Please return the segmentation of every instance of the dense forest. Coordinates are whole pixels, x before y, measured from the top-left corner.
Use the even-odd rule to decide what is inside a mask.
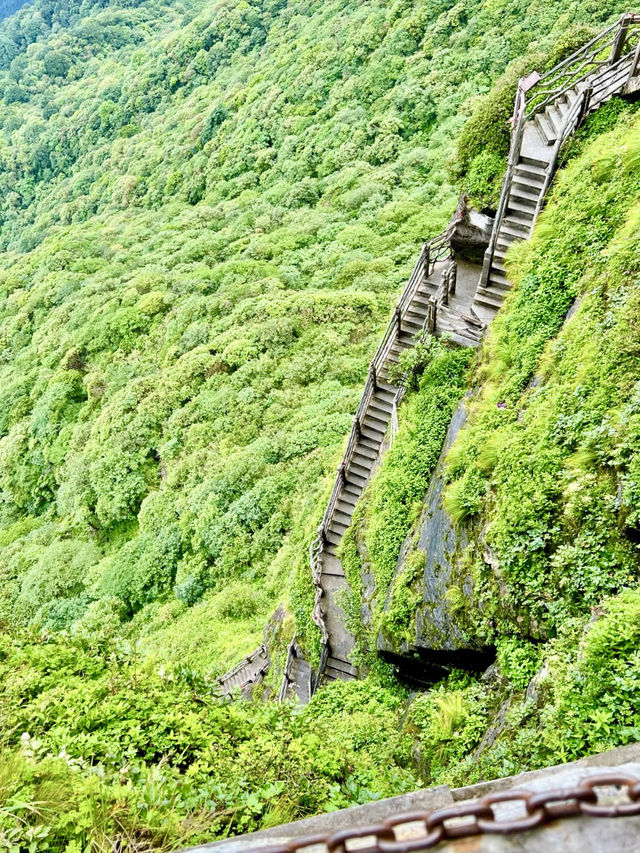
[[[559,761],[640,738],[638,673],[638,332],[640,121],[636,104],[615,100],[590,119],[571,144],[535,236],[509,255],[515,288],[477,356],[444,344],[435,348],[401,408],[399,436],[362,500],[343,551],[353,590],[349,617],[358,622],[358,562],[366,551],[381,595],[386,595],[402,544],[418,514],[439,446],[452,407],[472,387],[468,424],[448,457],[446,506],[455,522],[469,529],[468,560],[476,597],[467,617],[469,633],[498,650],[490,678],[453,670],[448,678],[413,698],[375,654],[375,636],[356,624],[367,679],[323,688],[305,708],[271,702],[220,701],[214,680],[270,633],[275,658],[295,631],[311,660],[319,653],[308,555],[373,351],[422,241],[442,231],[465,188],[479,206],[494,207],[505,163],[514,90],[519,73],[551,66],[625,9],[623,3],[561,0],[552,3],[347,0],[35,0],[0,23],[0,844],[30,850],[171,849],[443,782],[460,784]],[[406,634],[416,607],[411,564],[394,584],[392,612],[373,614],[393,634]],[[482,559],[488,543],[501,567],[500,584]]]

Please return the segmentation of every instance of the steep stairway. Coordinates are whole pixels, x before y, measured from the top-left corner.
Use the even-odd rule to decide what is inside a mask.
[[[339,469],[331,499],[320,530],[314,572],[318,593],[314,617],[323,629],[326,651],[322,669],[322,682],[357,679],[358,669],[352,658],[355,641],[345,624],[345,618],[340,599],[348,585],[344,570],[338,556],[338,548],[344,534],[350,525],[355,507],[380,457],[391,420],[403,390],[393,372],[397,368],[401,354],[415,345],[415,339],[427,326],[444,264],[443,260],[436,260],[431,268],[414,270],[415,285],[408,298],[394,314],[385,346],[373,361],[359,410],[355,418],[348,446]],[[424,263],[424,249],[421,258]]]
[[[301,704],[306,704],[310,699],[313,691],[314,675],[311,665],[305,660],[298,645],[295,634],[289,646],[279,697],[279,701],[294,700]]]
[[[504,265],[506,252],[513,243],[529,238],[556,169],[560,148],[588,115],[615,95],[632,93],[640,88],[640,15],[626,14],[617,22],[542,77],[535,73],[520,81],[512,123],[513,132],[510,156],[491,242],[485,260],[483,271],[470,312],[487,325],[500,308],[511,287]]]
[[[346,625],[340,599],[348,584],[337,553],[341,540],[350,524],[356,504],[377,464],[394,410],[402,395],[390,371],[421,330],[447,336],[458,345],[475,346],[499,309],[511,287],[503,261],[512,243],[529,238],[557,166],[560,148],[590,112],[598,108],[615,94],[640,90],[640,15],[627,14],[542,77],[535,72],[519,82],[512,125],[512,144],[498,210],[482,268],[456,261],[451,251],[442,251],[451,233],[439,237],[438,248],[426,245],[395,313],[395,334],[386,334],[371,371],[346,452],[316,542],[311,551],[312,571],[316,587],[314,618],[323,633],[324,655],[319,669],[322,681],[357,678],[357,667],[351,659],[355,641]]]
[[[248,696],[253,687],[262,680],[269,667],[269,654],[265,645],[261,644],[255,651],[246,657],[230,670],[216,680],[222,694],[227,697],[238,691]]]
[[[627,14],[541,77],[536,71],[519,81],[512,124],[512,143],[498,209],[482,267],[454,254],[452,243],[456,220],[443,234],[423,246],[418,261],[400,298],[371,365],[353,425],[318,534],[310,548],[310,566],[316,591],[313,618],[322,633],[322,657],[315,675],[291,643],[279,698],[306,701],[320,684],[337,680],[350,680],[358,677],[358,663],[352,659],[356,641],[347,626],[342,602],[349,585],[338,555],[340,543],[351,523],[355,507],[377,465],[396,420],[396,410],[404,391],[397,370],[402,353],[413,346],[422,333],[445,335],[456,345],[475,347],[511,289],[504,260],[511,244],[529,238],[555,171],[561,147],[587,116],[616,94],[629,95],[640,91],[640,14]],[[263,646],[218,681],[226,696],[234,689],[247,690],[262,678],[270,662]]]

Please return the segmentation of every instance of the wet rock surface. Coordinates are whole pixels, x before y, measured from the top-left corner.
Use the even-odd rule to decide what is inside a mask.
[[[467,544],[464,532],[457,532],[442,503],[444,488],[444,459],[465,422],[465,406],[461,401],[451,420],[436,468],[429,484],[422,512],[416,530],[406,540],[399,558],[394,582],[405,569],[408,554],[414,549],[424,554],[424,569],[420,580],[414,584],[419,590],[422,600],[417,609],[415,623],[415,634],[412,640],[399,643],[381,632],[378,639],[378,648],[382,655],[400,669],[405,669],[408,680],[415,681],[421,667],[429,680],[437,670],[446,670],[452,666],[483,670],[493,660],[493,652],[474,643],[464,631],[464,611],[471,602],[472,584],[470,576],[458,576],[458,560],[461,549]],[[385,607],[390,608],[391,596],[390,589]]]

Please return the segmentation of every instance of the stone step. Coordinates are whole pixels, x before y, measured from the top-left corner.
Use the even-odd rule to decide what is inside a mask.
[[[413,308],[419,307],[420,308],[424,308],[426,313],[432,297],[425,295],[421,294],[417,294],[412,301]]]
[[[390,418],[390,410],[381,410],[371,405],[367,409],[365,416],[364,422],[376,422],[382,428],[385,430]]]
[[[322,576],[342,578],[346,578],[344,571],[339,563],[337,565],[333,565],[330,569],[325,569],[323,566],[322,572]],[[328,552],[335,555],[336,551],[333,550]]]
[[[629,62],[616,65],[601,71],[592,78],[593,87],[592,90],[591,100],[594,105],[601,103],[617,91],[623,83],[627,81],[629,69]]]
[[[353,467],[356,472],[365,471],[370,472],[370,471],[375,463],[374,461],[357,453],[354,453],[349,464],[348,469],[349,471]]]
[[[524,179],[532,184],[536,184],[542,187],[546,179],[546,175],[547,169],[543,166],[538,166],[525,163],[520,160],[514,169],[514,174],[519,178]]]
[[[534,116],[534,122],[540,138],[545,145],[552,146],[557,141],[558,135],[556,130],[547,116],[546,113],[539,113]]]
[[[527,179],[523,177],[514,178],[512,186],[512,193],[517,196],[528,199],[536,205],[542,195],[543,185],[527,181]]]
[[[550,161],[522,155],[520,157],[519,164],[528,168],[533,166],[537,170],[541,170],[546,175]]]
[[[349,662],[339,658],[334,657],[330,655],[327,660],[327,665],[332,667],[334,669],[339,670],[355,678],[357,675],[357,668]]]
[[[378,456],[380,445],[380,441],[378,437],[371,437],[367,434],[361,429],[358,445],[369,449],[374,451]]]
[[[341,538],[348,528],[349,524],[344,524],[337,520],[335,513],[328,527],[329,532],[337,533]]]
[[[351,519],[357,500],[354,495],[348,495],[342,492],[340,497],[336,503],[336,509]]]
[[[508,212],[502,222],[501,229],[506,228],[508,233],[518,236],[527,237],[530,231],[531,225],[531,217],[523,217],[520,212],[513,211],[515,212]]]
[[[326,538],[328,542],[335,546],[341,543],[342,536],[338,532],[330,528],[326,532]],[[336,553],[334,550],[330,553]]]
[[[366,415],[370,414],[377,419],[383,421],[386,425],[390,418],[393,405],[391,404],[383,404],[382,402],[372,399],[367,408]]]
[[[511,194],[510,196],[521,203],[528,203],[530,207],[536,208],[540,197],[540,193],[531,188],[529,185],[525,185],[515,181],[512,183]]]
[[[350,526],[351,520],[351,513],[348,513],[341,510],[336,506],[333,514],[332,521],[340,524],[347,528]]]
[[[523,202],[510,195],[507,205],[507,215],[515,212],[519,220],[532,222],[535,214],[535,207],[531,206],[528,202]]]
[[[347,481],[342,490],[341,494],[348,494],[352,496],[357,500],[361,496],[362,492],[362,488],[356,484],[352,482]]]
[[[370,473],[370,465],[361,465],[353,458],[347,469],[347,479],[354,479],[355,477],[359,477],[367,481]]]
[[[503,302],[503,294],[497,294],[489,288],[482,287],[478,287],[474,301],[487,306],[496,310],[499,310]]]
[[[557,108],[555,104],[551,104],[545,112],[545,115],[558,136],[559,136],[564,126],[564,120],[563,113]]]
[[[495,285],[498,289],[506,291],[510,290],[512,285],[511,284],[505,275],[498,272],[490,271],[489,282],[491,285]]]
[[[347,473],[346,478],[347,485],[351,484],[355,485],[359,487],[362,492],[366,484],[368,477],[362,476],[353,471],[350,468]]]
[[[529,229],[524,229],[518,225],[513,225],[505,220],[502,221],[499,238],[501,240],[505,237],[511,238],[510,243],[527,239],[529,235]]]
[[[517,242],[523,238],[520,236],[516,237],[515,235],[509,234],[501,231],[498,236],[496,243],[496,253],[501,252],[503,258],[506,254],[506,253],[514,242]]]
[[[367,437],[381,441],[386,431],[386,424],[374,418],[367,413],[364,419],[362,427],[362,433]]]
[[[405,313],[403,318],[410,318],[416,322],[422,323],[426,317],[428,312],[423,306],[412,303],[408,309]]]
[[[376,427],[372,427],[366,423],[366,418],[364,423],[361,427],[361,434],[362,440],[369,442],[374,445],[379,449],[380,446],[384,438],[384,433],[380,432]]]
[[[452,342],[460,346],[472,348],[476,348],[480,340],[481,335],[470,335],[460,330],[452,329],[447,329],[445,332]]]
[[[378,453],[374,450],[369,447],[365,446],[362,442],[358,442],[355,447],[354,454],[369,459],[373,463],[377,459]]]
[[[398,389],[397,387],[391,384],[385,383],[383,381],[379,381],[375,393],[375,397],[379,396],[381,399],[385,399],[388,396],[394,398],[397,393]]]
[[[423,329],[424,323],[416,322],[405,317],[402,321],[402,327],[413,335],[419,334]]]

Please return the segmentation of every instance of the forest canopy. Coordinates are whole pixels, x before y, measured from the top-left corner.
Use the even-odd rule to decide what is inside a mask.
[[[109,844],[174,848],[442,782],[465,783],[481,773],[506,773],[628,740],[640,729],[628,702],[587,735],[593,710],[617,685],[595,673],[594,648],[621,673],[634,653],[636,594],[621,591],[637,558],[624,541],[625,576],[603,584],[585,555],[593,542],[567,548],[581,510],[552,528],[568,565],[588,565],[590,606],[602,602],[603,626],[587,633],[578,586],[560,597],[567,630],[548,617],[551,669],[560,679],[543,714],[520,694],[541,663],[542,652],[500,613],[482,629],[498,651],[497,680],[489,685],[457,671],[408,709],[409,694],[381,664],[368,680],[321,691],[303,711],[287,705],[220,702],[214,679],[262,642],[265,624],[279,654],[294,631],[312,659],[318,645],[308,556],[371,358],[421,243],[443,229],[463,188],[491,209],[504,168],[511,97],[519,73],[555,62],[624,10],[622,3],[565,0],[533,5],[516,0],[370,0],[34,0],[0,23],[0,673],[0,778],[0,845],[72,851]],[[398,442],[368,498],[376,576],[389,579],[439,449],[426,432],[443,428],[465,387],[471,356],[446,347],[401,408]],[[476,375],[501,389],[501,364],[535,364],[578,289],[580,257],[570,257],[575,290],[566,291],[553,272],[567,260],[554,236],[534,243],[523,263],[546,270],[559,295],[531,318],[523,300],[510,303],[515,319],[498,328],[485,353],[497,354],[493,371],[480,359]],[[599,253],[618,250],[600,215],[601,193],[585,159],[572,168],[577,190],[561,189],[547,221],[568,230],[567,245],[586,231]],[[487,392],[449,470],[452,491],[481,512],[494,513],[492,475],[476,459],[496,418],[495,401]],[[627,180],[627,160],[600,166],[616,194],[616,210],[631,235],[636,186]],[[617,106],[588,133],[612,133],[610,145],[632,152],[633,112]],[[513,701],[504,739],[479,763],[473,757],[484,732],[505,701]],[[492,534],[514,563],[514,589],[527,571],[512,530],[498,517]],[[606,626],[623,622],[626,645],[619,658],[606,645]],[[582,180],[599,223],[577,226]],[[507,463],[519,470],[521,423],[514,415]],[[571,718],[566,684],[591,683]],[[507,471],[496,493],[503,508],[517,503]],[[613,528],[615,520],[608,476],[598,494]],[[610,451],[632,455],[632,434]],[[594,391],[593,419],[610,404]],[[549,617],[545,590],[538,590],[540,614]],[[526,434],[545,443],[537,420]],[[508,399],[516,406],[529,373]],[[512,325],[526,333],[502,344]],[[570,426],[581,437],[580,414]],[[624,499],[633,504],[633,480]]]

